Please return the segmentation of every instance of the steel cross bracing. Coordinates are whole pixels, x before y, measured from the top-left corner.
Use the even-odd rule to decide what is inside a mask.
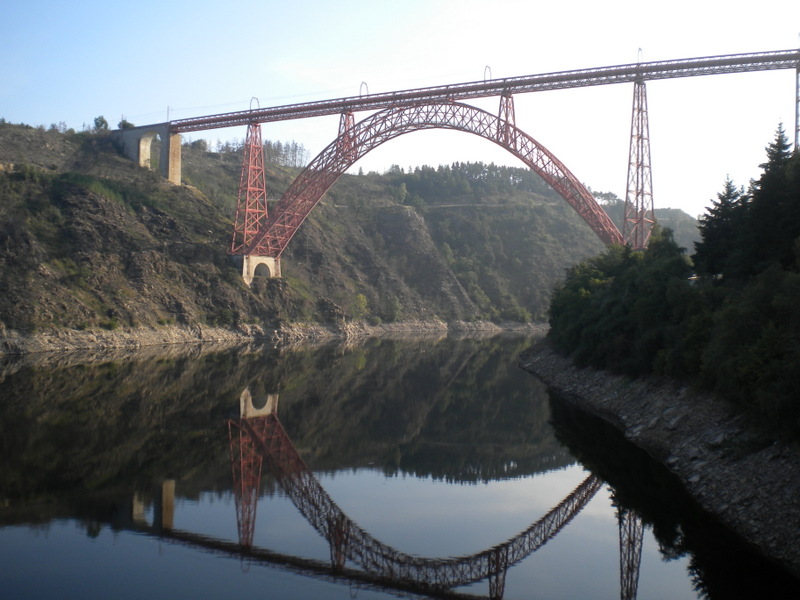
[[[350,97],[256,109],[169,121],[169,131],[179,133],[285,120],[306,118],[435,102],[452,101],[552,90],[664,79],[782,69],[800,69],[800,49],[635,63],[621,65],[488,80]]]
[[[621,600],[636,600],[637,596],[639,573],[641,559],[643,539],[643,523],[641,519],[635,512],[619,507],[618,514],[620,557],[620,594]]]
[[[641,250],[646,248],[655,221],[653,201],[650,145],[645,82],[637,81],[634,85],[634,95],[629,155],[628,174],[622,234],[625,242],[635,250]]]
[[[409,132],[428,129],[441,128],[468,132],[490,140],[506,149],[538,174],[561,195],[606,244],[623,243],[622,235],[588,190],[567,167],[545,148],[511,122],[481,109],[461,103],[446,102],[388,109],[374,114],[354,125],[348,124],[339,128],[346,132],[346,144],[339,138],[323,150],[293,182],[273,209],[264,227],[244,253],[254,255],[279,257],[299,227],[323,195],[344,172],[365,154],[387,141]],[[501,103],[501,112],[513,120],[513,104],[510,97]]]
[[[264,164],[264,157],[260,125],[252,122],[248,127],[246,137],[236,213],[231,248],[231,254],[240,254],[248,247],[267,221],[268,213]]]
[[[331,543],[331,557],[335,567],[343,568],[345,559],[351,560],[366,570],[393,581],[406,582],[423,588],[446,590],[489,578],[492,598],[501,598],[506,570],[538,549],[559,532],[594,496],[603,484],[598,478],[591,475],[560,503],[526,530],[504,543],[475,555],[449,559],[429,559],[402,553],[375,539],[344,514],[322,487],[300,457],[276,415],[257,418],[257,429],[252,427],[251,419],[229,420],[230,427],[248,430],[248,437],[255,441],[269,469],[297,508],[315,529]]]
[[[256,447],[256,438],[262,437],[267,424],[265,418],[250,419],[250,428],[235,427],[229,423],[229,439],[234,498],[236,507],[237,525],[240,543],[245,548],[251,547],[253,542],[255,522],[260,481],[262,471],[263,457]]]

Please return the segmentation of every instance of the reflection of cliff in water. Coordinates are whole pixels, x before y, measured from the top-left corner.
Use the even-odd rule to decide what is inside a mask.
[[[229,488],[225,419],[237,410],[242,389],[249,388],[255,399],[280,391],[282,419],[291,430],[302,457],[316,470],[366,466],[465,481],[522,475],[572,462],[547,429],[549,411],[543,389],[521,373],[526,385],[517,386],[507,380],[514,358],[526,340],[496,339],[452,342],[371,340],[354,347],[330,346],[311,350],[192,353],[114,362],[84,363],[74,360],[52,367],[22,366],[5,372],[0,381],[0,460],[0,488],[9,504],[55,491],[83,492],[135,486],[166,478],[180,476],[184,492]]]
[[[764,559],[743,540],[717,522],[714,517],[701,510],[684,491],[679,481],[662,465],[625,439],[619,431],[603,421],[571,407],[568,402],[554,396],[551,406],[553,427],[559,440],[570,449],[584,466],[612,487],[615,502],[619,507],[635,512],[652,530],[666,559],[689,555],[689,567],[695,589],[704,597],[737,599],[768,598],[780,599],[796,597],[797,581],[780,568]]]
[[[370,340],[364,345],[341,352],[339,347],[326,348],[327,355],[313,354],[314,366],[302,370],[303,376],[288,380],[281,392],[281,416],[305,460],[316,470],[373,464],[392,474],[398,471],[465,482],[516,476],[565,466],[573,461],[552,436],[546,390],[513,367],[514,359],[525,345],[525,339],[499,338],[484,340],[398,342],[389,340]],[[349,377],[339,377],[340,372],[348,373]]]

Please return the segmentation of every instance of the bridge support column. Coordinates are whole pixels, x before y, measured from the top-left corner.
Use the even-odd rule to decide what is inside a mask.
[[[248,126],[244,150],[237,205],[231,247],[231,254],[243,254],[257,250],[250,247],[253,239],[264,226],[268,217],[267,196],[265,179],[264,156],[260,124],[251,122]]]
[[[146,509],[146,504],[144,498],[138,493],[134,493],[132,501],[132,512],[131,514],[133,523],[137,525],[147,525],[146,515],[145,517]]]
[[[506,575],[509,566],[508,553],[508,547],[502,546],[495,549],[493,553],[489,556],[489,596],[491,600],[501,600],[504,594]]]
[[[174,525],[175,499],[175,480],[164,480],[162,483],[160,497],[157,497],[155,509],[154,522],[154,526],[163,529],[172,529]]]
[[[264,431],[267,425],[266,416],[244,418],[238,421],[228,420],[231,468],[234,497],[236,507],[237,527],[240,545],[245,548],[250,548],[253,543],[263,460],[258,445],[263,442]],[[251,392],[247,389],[243,392],[241,402],[245,402],[245,393],[249,399]]]
[[[181,150],[181,136],[177,133],[168,133],[166,141],[162,142],[162,150],[160,158],[160,169],[161,173],[167,180],[176,185],[180,185],[182,177]]]
[[[279,393],[270,393],[266,394],[266,402],[262,408],[256,408],[251,392],[249,388],[245,388],[240,396],[240,418],[245,419],[277,414],[279,402]]]
[[[513,97],[510,93],[504,92],[501,98],[500,102],[498,126],[498,138],[503,140],[508,147],[517,148],[517,140],[515,116],[515,111]]]
[[[328,539],[330,546],[331,564],[333,571],[340,572],[343,570],[346,560],[349,541],[349,531],[347,525],[347,519],[342,515],[328,517]]]
[[[354,135],[355,123],[353,111],[345,112],[340,115],[339,132],[337,139],[337,147],[342,156],[349,160],[355,160],[357,153],[356,141]]]
[[[625,242],[635,250],[642,250],[646,248],[655,222],[654,215],[649,129],[647,110],[646,90],[644,80],[637,80],[634,85],[634,92],[629,157],[628,174],[622,234]]]
[[[116,130],[112,133],[115,142],[126,156],[141,167],[151,169],[151,149],[153,140],[157,137],[161,139],[161,150],[159,160],[159,170],[162,175],[173,184],[180,185],[182,173],[181,168],[181,137],[179,133],[170,133],[169,122],[143,127],[138,127]]]
[[[795,84],[796,88],[795,93],[795,132],[794,147],[795,151],[800,151],[800,65],[797,66],[796,73],[796,79]]]
[[[643,524],[641,518],[631,511],[620,507],[618,511],[620,558],[620,600],[636,600],[637,596],[639,573],[641,559],[643,538]]]
[[[242,274],[245,283],[250,286],[255,277],[281,278],[280,258],[264,256],[243,255]]]

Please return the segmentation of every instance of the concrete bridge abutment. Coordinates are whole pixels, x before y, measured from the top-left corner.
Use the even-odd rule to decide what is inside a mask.
[[[270,393],[266,394],[265,401],[261,407],[256,407],[255,402],[249,387],[244,389],[240,396],[240,417],[244,419],[267,416],[277,414],[279,401],[279,393]]]
[[[169,132],[169,123],[162,123],[153,125],[116,130],[112,133],[114,139],[125,155],[141,167],[151,169],[151,154],[153,141],[158,137],[161,141],[161,147],[159,159],[159,170],[162,175],[173,184],[180,185],[181,181],[181,134]]]
[[[264,256],[244,255],[242,263],[242,275],[245,282],[249,287],[255,277],[279,278],[281,275],[280,258]]]

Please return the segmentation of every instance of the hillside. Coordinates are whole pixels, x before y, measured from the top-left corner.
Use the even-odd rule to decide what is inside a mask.
[[[679,209],[671,208],[654,208],[655,221],[662,227],[670,229],[673,233],[673,238],[679,247],[684,248],[690,255],[694,250],[694,244],[700,240],[700,234],[698,228],[698,221],[687,213]],[[603,208],[621,231],[624,217],[624,201],[609,193],[604,193],[605,199],[601,198],[603,202]]]
[[[258,280],[248,289],[228,253],[240,170],[240,151],[209,152],[203,142],[183,146],[183,186],[174,186],[117,154],[108,136],[50,130],[0,123],[0,328],[28,333],[52,329],[160,328],[169,325],[214,325],[229,328],[254,326],[273,327],[297,321],[336,322],[355,319],[377,323],[420,319],[522,321],[545,317],[551,291],[569,266],[603,248],[592,232],[557,195],[527,170],[472,164],[404,173],[398,168],[386,174],[344,175],[311,214],[282,256],[283,280]],[[275,202],[299,170],[271,164],[267,169],[268,199]]]

